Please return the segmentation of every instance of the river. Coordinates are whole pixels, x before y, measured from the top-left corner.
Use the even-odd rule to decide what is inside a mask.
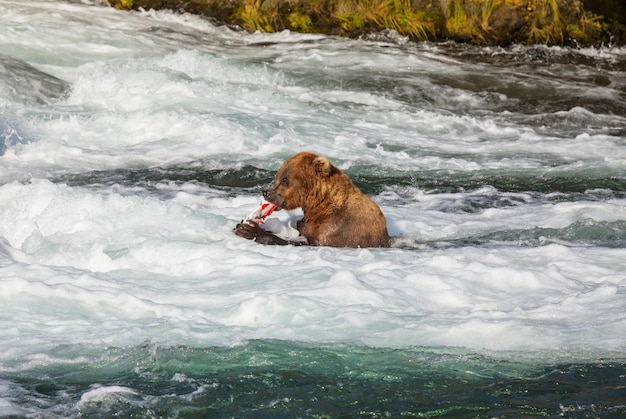
[[[390,32],[359,40],[296,33],[250,34],[218,26],[197,16],[163,11],[123,12],[82,1],[0,1],[0,417],[515,417],[519,416],[610,417],[626,416],[626,49],[614,46],[576,49],[540,46],[482,47],[445,43],[412,43]],[[261,193],[285,159],[303,149],[326,156],[381,206],[396,244],[390,249],[340,249],[260,245],[233,235],[232,228],[260,203]],[[281,223],[299,215],[282,211],[272,215]]]

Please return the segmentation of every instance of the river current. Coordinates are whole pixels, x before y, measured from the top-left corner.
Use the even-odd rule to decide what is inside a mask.
[[[219,26],[197,16],[163,11],[122,12],[81,1],[0,1],[0,417],[516,417],[520,416],[617,417],[626,415],[626,49],[614,46],[575,49],[539,46],[481,47],[454,44],[412,43],[390,32],[359,40],[296,33],[250,34]],[[304,149],[326,156],[380,205],[396,243],[392,249],[343,249],[263,246],[234,236],[232,228],[260,203],[260,193],[286,158]],[[299,214],[281,211],[272,215],[283,223]]]

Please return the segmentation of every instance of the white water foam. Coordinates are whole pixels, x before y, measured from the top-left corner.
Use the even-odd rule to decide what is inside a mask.
[[[604,355],[624,352],[626,255],[625,250],[549,240],[535,247],[513,242],[436,247],[433,243],[475,238],[494,233],[533,229],[561,229],[585,220],[611,223],[626,219],[625,199],[554,201],[521,192],[508,196],[520,204],[464,212],[465,201],[501,193],[488,186],[474,190],[432,194],[416,186],[387,188],[374,197],[388,218],[390,231],[405,246],[388,249],[348,249],[267,247],[235,237],[231,229],[260,202],[257,193],[217,189],[200,183],[158,183],[153,191],[132,185],[74,186],[50,180],[63,175],[121,168],[144,168],[201,162],[205,168],[222,169],[250,164],[272,171],[291,153],[305,148],[328,156],[343,170],[373,167],[383,170],[506,174],[528,170],[538,176],[565,173],[615,174],[626,169],[623,138],[616,134],[624,117],[611,119],[615,129],[598,130],[583,123],[567,132],[532,123],[543,114],[524,114],[506,109],[517,100],[504,93],[485,95],[460,85],[440,85],[435,75],[459,79],[491,68],[442,55],[434,45],[418,49],[289,33],[268,35],[235,33],[193,16],[162,12],[127,13],[53,1],[0,2],[0,41],[3,51],[71,84],[67,95],[38,104],[2,100],[1,104],[25,127],[27,142],[8,146],[0,161],[0,369],[28,368],[58,359],[53,349],[66,344],[125,347],[151,340],[173,345],[229,345],[249,339],[285,339],[309,342],[353,342],[383,347],[456,346],[477,350]],[[560,120],[609,121],[609,116],[574,105],[549,114]],[[86,399],[107,398],[106,390],[94,389]],[[593,92],[610,99],[617,90]]]
[[[0,235],[5,238],[1,279],[3,354],[8,355],[16,349],[39,352],[42,346],[62,344],[69,334],[79,343],[123,346],[129,342],[150,339],[200,345],[225,344],[248,338],[273,338],[309,341],[355,340],[377,346],[447,345],[500,350],[566,350],[579,347],[607,350],[620,350],[626,321],[614,313],[625,308],[621,292],[625,283],[622,273],[626,267],[623,249],[568,248],[557,244],[534,248],[466,248],[439,250],[342,250],[262,246],[235,237],[230,231],[240,215],[259,202],[252,197],[229,199],[216,192],[192,190],[169,200],[70,187],[37,180],[29,185],[14,183],[2,186],[2,220],[13,220],[1,226]],[[406,218],[420,209],[415,205],[403,209],[383,207],[400,234],[413,235],[472,235],[515,224],[522,226],[539,222],[554,226],[566,224],[576,211],[589,211],[586,215],[609,220],[621,217],[606,208],[564,203],[554,206],[539,207],[527,215],[524,210],[489,210],[478,216],[421,211],[420,222],[394,221],[394,216]],[[20,318],[19,329],[11,320]]]
[[[108,402],[112,400],[117,402],[121,399],[125,399],[127,395],[136,395],[137,392],[129,388],[121,386],[96,386],[96,387],[86,392],[82,395],[77,407],[79,410],[89,404],[96,403],[100,404]]]

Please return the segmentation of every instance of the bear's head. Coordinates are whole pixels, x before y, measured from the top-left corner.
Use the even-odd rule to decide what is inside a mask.
[[[327,158],[318,156],[309,152],[301,152],[286,160],[278,171],[276,175],[274,184],[267,190],[263,191],[263,195],[266,200],[276,205],[280,209],[292,210],[303,206],[310,197],[310,194],[317,192],[318,187],[320,180],[327,178],[336,170]]]

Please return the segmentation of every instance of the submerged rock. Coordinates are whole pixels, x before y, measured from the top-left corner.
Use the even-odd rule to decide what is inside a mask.
[[[62,80],[52,75],[46,73],[36,68],[24,61],[18,58],[0,53],[0,94],[14,101],[29,104],[44,104],[48,103],[52,100],[62,97],[69,89],[69,84]]]

